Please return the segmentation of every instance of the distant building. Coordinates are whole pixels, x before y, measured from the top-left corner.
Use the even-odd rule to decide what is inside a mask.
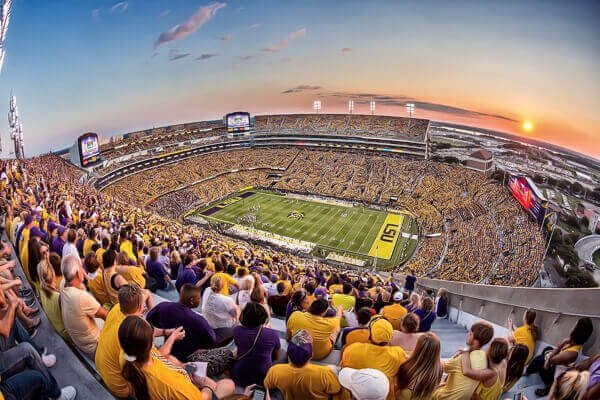
[[[580,217],[586,217],[589,222],[588,229],[593,233],[598,228],[600,228],[600,207],[594,205],[584,201],[582,201],[579,205],[577,209],[577,215]]]
[[[491,152],[485,149],[479,149],[468,156],[465,160],[465,166],[470,169],[480,172],[487,176],[491,175],[494,169],[494,163],[493,156]]]

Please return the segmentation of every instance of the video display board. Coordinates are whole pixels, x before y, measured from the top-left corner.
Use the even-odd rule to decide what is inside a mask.
[[[99,147],[98,134],[89,132],[82,135],[78,138],[78,146],[81,166],[85,167],[93,165],[100,161],[99,153],[100,153]]]
[[[544,219],[547,208],[547,201],[534,183],[529,178],[522,176],[511,176],[508,183],[509,189],[518,202],[535,218],[538,223],[542,223]]]
[[[234,112],[226,115],[227,133],[245,132],[250,130],[250,114],[247,112]]]

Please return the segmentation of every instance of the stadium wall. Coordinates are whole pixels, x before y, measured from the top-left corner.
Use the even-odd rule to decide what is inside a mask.
[[[451,317],[459,324],[468,326],[477,319],[483,319],[507,329],[507,321],[510,316],[517,326],[521,325],[522,315],[527,308],[534,308],[537,313],[536,323],[540,329],[540,337],[539,341],[555,345],[567,337],[578,319],[584,317],[588,317],[592,319],[594,326],[594,333],[584,347],[584,354],[590,356],[600,351],[600,289],[526,288],[518,287],[492,286],[423,278],[418,278],[417,287],[424,290],[437,290],[442,287],[447,289],[450,299],[450,306],[457,311]]]

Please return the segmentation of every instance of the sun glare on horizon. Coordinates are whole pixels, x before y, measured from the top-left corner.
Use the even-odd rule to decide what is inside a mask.
[[[523,122],[522,127],[525,132],[532,132],[534,128],[534,125],[532,121],[527,120]]]

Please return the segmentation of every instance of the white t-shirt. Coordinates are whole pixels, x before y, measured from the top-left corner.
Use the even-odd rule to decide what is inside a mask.
[[[237,322],[237,308],[235,302],[231,297],[213,292],[210,288],[206,290],[211,292],[206,296],[206,300],[203,304],[203,314],[207,321],[214,329],[226,327],[233,327]]]
[[[266,287],[268,297],[274,296],[278,294],[277,290],[277,286],[276,283],[270,282],[266,283],[264,285],[265,289]]]
[[[68,242],[63,246],[62,256],[63,260],[66,256],[71,255],[73,255],[78,257],[79,259],[79,253],[75,244]]]

